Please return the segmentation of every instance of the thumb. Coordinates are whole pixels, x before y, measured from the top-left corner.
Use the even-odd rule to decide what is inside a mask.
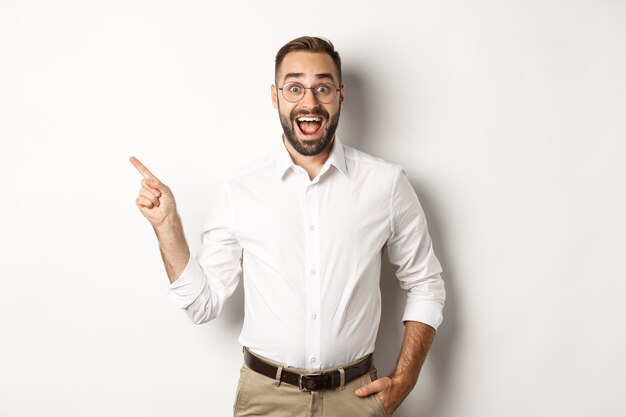
[[[146,178],[143,180],[144,184],[150,188],[156,189],[160,191],[161,193],[166,194],[167,194],[169,190],[168,187],[155,177],[150,177],[152,178]]]
[[[382,379],[378,379],[366,385],[361,387],[355,391],[355,395],[361,397],[365,397],[370,395],[376,393],[383,391],[384,385],[381,380]]]
[[[155,178],[148,178],[144,180],[148,186],[156,189],[160,182]]]

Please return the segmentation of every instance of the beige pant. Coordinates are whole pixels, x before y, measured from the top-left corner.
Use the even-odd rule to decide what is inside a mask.
[[[279,385],[277,381],[251,370],[244,364],[241,368],[234,409],[234,417],[262,416],[281,417],[347,417],[351,416],[366,417],[385,417],[386,413],[378,393],[364,398],[357,397],[354,393],[356,389],[371,382],[377,378],[375,367],[368,373],[347,383],[343,390],[339,388],[305,392],[301,392],[298,387],[283,382]],[[307,373],[305,369],[289,368],[289,371]]]

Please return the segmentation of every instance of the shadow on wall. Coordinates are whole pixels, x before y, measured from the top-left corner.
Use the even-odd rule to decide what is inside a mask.
[[[420,391],[420,387],[431,386],[427,391],[433,394],[428,397],[413,395],[407,398],[396,414],[398,416],[436,417],[443,414],[447,388],[453,375],[453,370],[448,367],[456,334],[457,313],[454,289],[451,278],[456,275],[447,266],[444,250],[446,246],[439,228],[438,210],[432,203],[436,199],[430,199],[427,185],[416,187],[417,182],[410,178],[412,186],[416,191],[428,221],[429,232],[432,238],[436,254],[444,270],[442,276],[445,282],[447,299],[444,310],[444,321],[439,328],[430,352],[426,360],[431,371],[428,375],[422,374],[414,391]],[[382,313],[376,345],[375,362],[381,376],[391,373],[394,368],[401,346],[404,328],[401,321],[406,298],[405,292],[401,289],[395,276],[395,267],[390,264],[384,254],[381,278]],[[373,130],[369,120],[375,120],[371,103],[375,86],[365,81],[364,75],[350,69],[344,72],[344,82],[347,86],[346,97],[346,104],[342,110],[341,122],[346,133],[340,139],[345,143],[367,152],[375,147],[375,138],[368,133]]]
[[[361,150],[363,145],[373,140],[368,134],[369,121],[372,120],[371,115],[371,110],[368,104],[372,101],[367,97],[367,93],[371,91],[371,88],[365,87],[369,85],[359,73],[350,69],[342,68],[343,83],[345,86],[345,99],[341,114],[338,136],[343,143]]]

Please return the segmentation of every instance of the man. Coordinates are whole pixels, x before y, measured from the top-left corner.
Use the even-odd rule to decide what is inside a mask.
[[[235,403],[235,416],[390,416],[413,388],[441,318],[445,295],[439,262],[435,257],[421,206],[402,169],[339,143],[335,133],[344,99],[340,57],[330,42],[319,38],[302,37],[285,44],[276,55],[275,82],[271,89],[273,106],[277,109],[284,132],[279,149],[227,178],[220,187],[202,234],[202,248],[194,259],[190,255],[172,192],[135,158],[130,159],[144,177],[137,205],[155,229],[170,285],[170,294],[196,324],[215,318],[243,275],[246,314],[239,341],[244,347],[244,360]],[[380,280],[381,254],[386,251],[391,262],[399,267],[396,275],[407,294],[404,342],[393,374],[378,379],[371,360],[380,317]]]

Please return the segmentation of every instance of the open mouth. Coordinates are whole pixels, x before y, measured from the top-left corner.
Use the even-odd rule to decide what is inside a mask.
[[[321,128],[322,124],[322,118],[317,116],[301,116],[296,118],[296,123],[301,133],[306,136],[309,136],[317,134]]]

